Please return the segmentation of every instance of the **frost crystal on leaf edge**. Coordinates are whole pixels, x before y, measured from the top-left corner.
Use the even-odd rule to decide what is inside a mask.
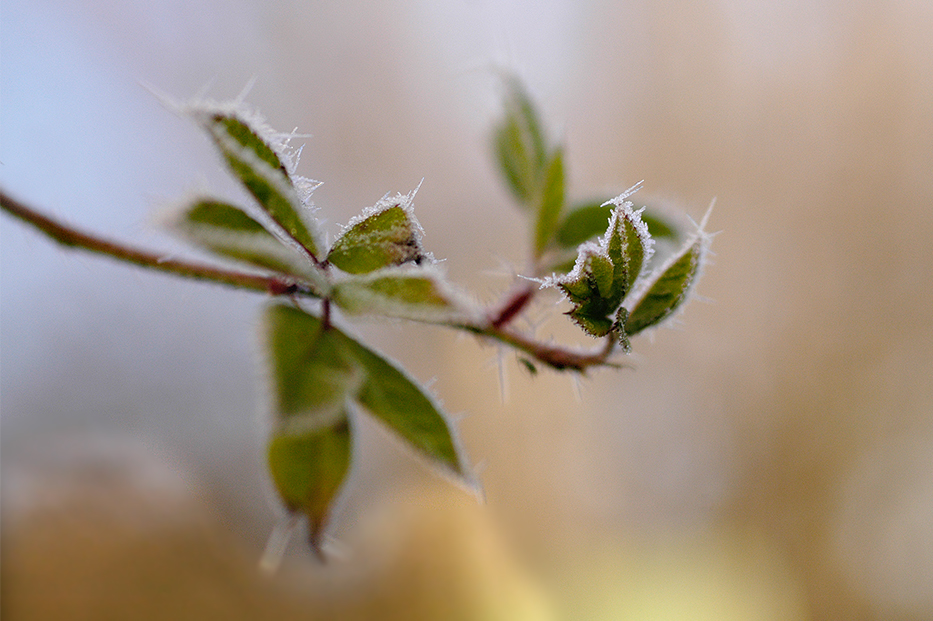
[[[648,228],[641,218],[644,208],[635,211],[633,202],[626,199],[641,189],[644,182],[640,181],[636,184],[616,197],[602,204],[602,206],[615,205],[609,217],[606,233],[595,241],[587,241],[578,246],[578,253],[573,269],[566,274],[549,276],[542,279],[533,279],[541,283],[541,289],[548,288],[560,288],[560,285],[573,282],[579,280],[589,258],[596,255],[609,259],[609,243],[620,217],[628,216],[638,235],[644,244],[644,254],[643,265],[647,264],[654,251],[654,240],[650,235]]]
[[[302,205],[313,212],[317,210],[311,199],[312,192],[324,182],[296,174],[303,146],[297,147],[290,145],[291,141],[296,138],[308,138],[311,134],[298,134],[295,129],[291,132],[280,132],[271,127],[260,112],[244,103],[241,96],[236,99],[228,101],[218,101],[210,99],[198,98],[182,103],[163,98],[167,105],[181,115],[190,117],[200,124],[205,125],[214,115],[231,116],[244,123],[272,150],[282,163],[292,183]]]

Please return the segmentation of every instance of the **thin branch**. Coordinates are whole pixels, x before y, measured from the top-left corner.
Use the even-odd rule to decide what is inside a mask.
[[[492,326],[497,329],[503,328],[507,324],[524,310],[532,300],[536,293],[538,288],[535,284],[528,281],[525,281],[510,294],[505,298],[504,302],[500,305],[498,310],[489,317],[489,321]]]
[[[455,326],[477,335],[495,339],[527,354],[540,362],[558,370],[571,370],[579,372],[584,372],[591,367],[606,366],[619,367],[617,363],[609,362],[609,358],[614,351],[614,343],[611,338],[607,338],[603,348],[593,351],[578,351],[567,349],[563,347],[539,342],[518,332],[504,328],[499,328],[491,324],[486,326],[466,324]]]
[[[33,226],[66,247],[82,249],[88,252],[105,255],[145,268],[169,273],[186,278],[209,281],[237,288],[265,292],[275,295],[310,293],[289,279],[238,272],[212,266],[165,258],[158,253],[134,248],[85,233],[54,220],[34,210],[0,190],[0,209]]]
[[[62,245],[108,256],[138,266],[187,278],[209,281],[237,288],[269,293],[273,295],[314,295],[313,291],[302,282],[285,278],[237,272],[212,266],[164,258],[157,253],[138,249],[82,232],[39,213],[0,190],[0,209],[33,226]],[[495,339],[525,353],[542,363],[556,369],[583,372],[594,366],[619,366],[608,361],[615,348],[612,338],[607,338],[604,348],[590,352],[580,352],[537,341],[507,327],[508,323],[523,311],[534,295],[535,290],[529,286],[518,290],[494,313],[482,324],[446,324],[450,327],[461,329],[479,336]],[[330,305],[325,297],[324,306],[325,321],[329,321]]]

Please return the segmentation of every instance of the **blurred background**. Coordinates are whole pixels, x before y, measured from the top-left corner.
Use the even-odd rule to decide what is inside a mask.
[[[484,485],[485,503],[431,475],[379,429],[361,419],[356,468],[334,524],[335,560],[321,568],[296,540],[275,578],[261,576],[255,566],[277,515],[262,465],[266,394],[258,324],[262,296],[156,275],[58,247],[4,214],[0,219],[0,404],[2,408],[2,611],[11,619],[171,618],[176,619],[933,619],[933,5],[926,0],[872,1],[364,1],[329,2],[4,0],[0,8],[0,183],[10,194],[85,229],[178,255],[197,256],[160,231],[154,215],[195,187],[245,201],[194,124],[165,109],[149,88],[183,100],[201,93],[232,99],[255,77],[248,99],[278,129],[308,133],[298,172],[325,182],[313,195],[329,232],[387,193],[408,192],[425,179],[415,202],[428,248],[445,261],[452,279],[484,301],[493,302],[525,264],[527,234],[489,158],[489,129],[499,113],[498,69],[523,77],[555,139],[567,144],[572,198],[610,197],[644,178],[639,199],[657,198],[698,220],[713,197],[714,260],[678,325],[635,340],[631,369],[595,373],[579,381],[549,372],[530,377],[508,352],[438,329],[383,323],[354,325],[354,330],[430,385],[458,419],[463,441]],[[539,335],[583,343],[547,299],[531,311]]]

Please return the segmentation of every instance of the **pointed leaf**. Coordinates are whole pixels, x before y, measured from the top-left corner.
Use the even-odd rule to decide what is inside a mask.
[[[223,202],[205,198],[197,200],[189,207],[174,216],[168,224],[175,231],[192,243],[226,257],[251,264],[258,267],[299,277],[317,284],[323,282],[321,273],[310,261],[270,233],[258,222],[237,207]]]
[[[356,274],[368,273],[381,268],[401,264],[412,261],[419,262],[425,257],[420,240],[420,227],[406,208],[397,200],[387,206],[376,205],[378,209],[352,224],[335,242],[326,260],[346,272]]]
[[[357,359],[368,373],[358,392],[358,402],[415,450],[420,455],[462,478],[468,477],[467,468],[458,448],[450,422],[429,394],[398,368],[380,355],[353,341],[352,346]]]
[[[495,154],[502,174],[512,192],[522,204],[529,205],[537,195],[540,182],[546,163],[547,155],[543,131],[534,106],[520,82],[513,78],[507,81],[506,106],[506,116],[497,127],[494,134],[494,144]]]
[[[250,127],[248,123],[233,115],[217,113],[212,117],[213,125],[211,132],[229,137],[245,149],[253,152],[259,159],[275,169],[279,169],[287,177],[288,173],[280,156],[259,136],[259,132]]]
[[[606,236],[601,240],[614,267],[612,294],[605,296],[616,306],[621,303],[642,271],[643,264],[653,253],[653,241],[640,217],[640,211],[633,211],[631,202],[614,199],[614,207]]]
[[[424,321],[445,321],[464,316],[467,312],[464,303],[458,300],[456,295],[444,281],[439,271],[432,267],[388,268],[369,274],[346,279],[333,286],[333,301],[348,314],[370,314]]]
[[[572,271],[565,275],[545,280],[545,286],[555,286],[561,289],[575,306],[568,314],[585,332],[596,337],[605,336],[618,328],[618,319],[614,317],[639,275],[645,262],[653,251],[653,241],[640,217],[640,211],[633,211],[631,201],[624,200],[639,188],[638,184],[610,202],[612,209],[605,234],[595,242],[585,242],[578,248],[578,256]]]
[[[700,236],[686,247],[682,252],[673,257],[646,288],[645,292],[631,310],[626,323],[626,333],[631,336],[664,320],[683,303],[690,288],[694,283],[699,272],[706,243],[705,238]]]
[[[281,157],[263,137],[264,132],[254,127],[233,113],[216,112],[202,116],[202,120],[231,169],[263,208],[287,235],[314,255],[318,256],[318,246],[314,236],[300,215],[303,208],[288,171]]]
[[[312,548],[318,556],[322,556],[321,545],[333,505],[347,476],[350,466],[352,448],[351,432],[345,411],[328,426],[301,433],[275,433],[270,440],[267,456],[271,477],[279,495],[288,510],[303,514],[308,519],[309,539]]]
[[[539,257],[554,237],[559,221],[565,198],[565,176],[562,149],[557,149],[553,155],[545,173],[541,192],[535,232],[535,249]]]
[[[577,261],[573,270],[567,275],[552,280],[547,284],[559,287],[575,306],[568,314],[585,332],[595,337],[605,336],[612,328],[613,322],[608,316],[617,309],[610,297],[614,280],[614,271],[613,264],[600,247],[592,243],[581,245]]]

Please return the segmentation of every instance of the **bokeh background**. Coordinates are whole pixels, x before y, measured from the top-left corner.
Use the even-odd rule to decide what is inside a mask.
[[[645,178],[643,193],[698,219],[714,196],[715,257],[678,326],[635,341],[631,370],[595,373],[579,382],[552,373],[529,377],[509,353],[442,330],[394,324],[358,324],[354,329],[430,385],[458,417],[463,441],[482,478],[485,503],[432,476],[379,430],[362,421],[356,468],[334,527],[335,560],[322,568],[295,541],[275,578],[260,576],[255,565],[277,516],[263,471],[264,377],[258,334],[263,297],[149,273],[59,248],[5,215],[0,218],[0,405],[2,409],[2,611],[11,619],[191,618],[259,619],[933,619],[933,5],[926,0],[872,1],[363,1],[324,2],[4,0],[0,8],[0,182],[7,192],[80,227],[177,255],[196,256],[160,231],[153,215],[194,187],[243,198],[194,124],[165,109],[149,88],[182,99],[201,93],[232,99],[255,77],[248,99],[277,128],[309,133],[298,171],[325,182],[314,194],[329,232],[384,195],[422,186],[415,203],[429,249],[446,259],[450,277],[484,301],[493,301],[525,263],[527,234],[489,159],[489,127],[498,115],[500,69],[523,77],[556,139],[567,143],[573,197],[610,196]],[[548,300],[532,311],[540,335],[577,339]]]

